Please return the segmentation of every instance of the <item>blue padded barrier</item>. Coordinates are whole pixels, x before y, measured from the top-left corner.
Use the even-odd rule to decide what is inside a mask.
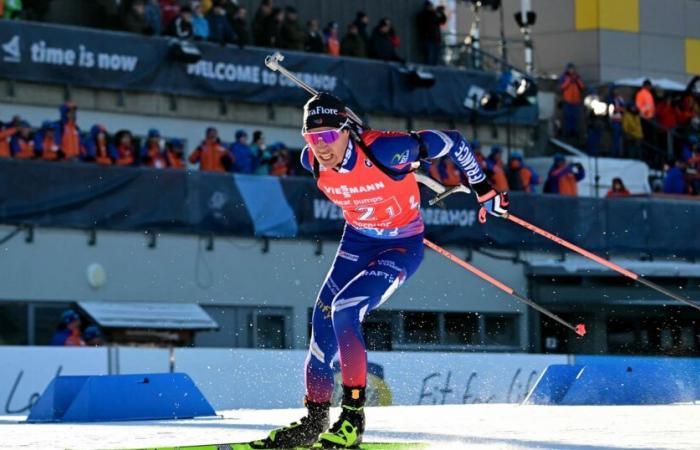
[[[215,411],[189,376],[183,373],[165,374],[114,375],[100,376],[59,376],[53,379],[31,411],[27,422],[84,422],[140,420],[177,419],[216,415]]]
[[[628,359],[607,357],[607,359],[591,360],[581,359],[591,363],[571,365],[554,365],[548,367],[525,399],[524,403],[536,404],[581,405],[621,405],[666,404],[695,401],[700,398],[700,374],[688,361],[659,358],[638,358]]]
[[[523,401],[524,404],[559,404],[568,391],[583,367],[579,365],[572,365],[559,364],[548,366],[543,372],[527,396]]]

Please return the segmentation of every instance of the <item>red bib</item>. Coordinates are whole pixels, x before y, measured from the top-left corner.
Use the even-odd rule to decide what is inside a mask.
[[[410,173],[400,180],[394,180],[373,164],[356,143],[357,159],[354,166],[350,171],[320,170],[317,182],[319,189],[335,204],[342,209],[345,220],[357,230],[377,230],[381,236],[383,230],[397,230],[398,235],[404,235],[401,229],[410,225],[411,235],[424,231],[420,214],[420,194],[414,174]],[[313,168],[314,157],[313,152],[309,149],[309,157]]]

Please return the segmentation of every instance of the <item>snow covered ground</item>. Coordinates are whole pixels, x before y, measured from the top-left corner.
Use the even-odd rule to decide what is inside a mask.
[[[367,408],[368,428],[365,441],[418,441],[434,443],[435,449],[553,449],[576,450],[605,449],[700,449],[700,405],[636,406],[523,406],[508,404],[484,405],[402,406]],[[24,416],[0,416],[0,449],[107,449],[204,444],[251,440],[264,436],[269,429],[298,419],[303,410],[285,409],[281,410],[234,410],[222,412],[222,418],[207,418],[193,420],[87,424],[20,424]]]

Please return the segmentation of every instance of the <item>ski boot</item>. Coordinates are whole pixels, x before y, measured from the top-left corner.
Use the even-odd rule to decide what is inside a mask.
[[[294,422],[287,426],[273,430],[269,434],[267,438],[251,442],[250,447],[254,449],[285,449],[299,447],[310,447],[317,441],[320,434],[328,429],[329,425],[329,414],[330,402],[320,403],[312,402],[305,398],[304,403],[309,413],[298,422]]]
[[[330,448],[335,449],[358,448],[361,443],[365,425],[364,405],[365,401],[365,388],[343,386],[343,397],[341,405],[342,410],[340,416],[330,430],[321,434],[313,448],[318,449]]]

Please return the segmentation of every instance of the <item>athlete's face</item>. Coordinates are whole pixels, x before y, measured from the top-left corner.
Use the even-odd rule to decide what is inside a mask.
[[[318,140],[314,143],[309,143],[309,145],[319,163],[329,169],[333,168],[341,164],[348,146],[349,136],[349,131],[343,128],[338,134],[338,139],[328,143],[321,139]],[[309,130],[312,133],[334,130],[338,128],[328,127],[320,127]]]

